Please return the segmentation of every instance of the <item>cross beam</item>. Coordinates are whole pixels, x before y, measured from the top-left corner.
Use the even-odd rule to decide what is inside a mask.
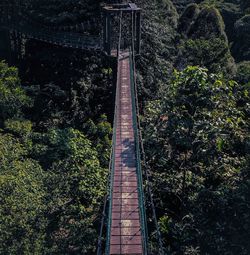
[[[102,7],[103,15],[104,19],[103,20],[103,41],[104,51],[106,51],[108,55],[111,55],[112,46],[111,45],[112,29],[111,24],[111,20],[112,16],[117,15],[121,12],[126,13],[130,13],[132,17],[130,18],[134,20],[134,24],[133,31],[134,29],[135,38],[133,38],[135,47],[135,50],[136,54],[140,54],[141,46],[140,48],[141,40],[141,9],[137,7],[137,5],[133,3],[123,4],[124,3],[120,3],[116,4],[109,4]]]

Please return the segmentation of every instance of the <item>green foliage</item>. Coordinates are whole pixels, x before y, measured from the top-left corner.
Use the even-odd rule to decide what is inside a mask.
[[[226,41],[227,39],[225,32],[225,27],[223,19],[220,13],[217,8],[214,7],[204,6],[201,10],[197,17],[193,22],[194,22],[191,27],[189,31],[189,37],[196,38],[203,38],[208,39],[216,37],[220,37]]]
[[[250,222],[250,215],[248,210],[249,202],[249,175],[244,171],[248,167],[247,158],[249,139],[247,131],[247,112],[237,106],[242,97],[240,87],[236,82],[227,80],[221,76],[208,73],[207,69],[196,67],[189,67],[182,72],[175,72],[175,76],[168,89],[162,92],[162,99],[148,106],[144,121],[144,135],[146,142],[147,159],[150,165],[153,181],[154,193],[156,198],[161,227],[165,240],[165,245],[169,247],[170,253],[175,254],[248,254],[249,250],[248,239],[249,232],[246,228]],[[245,233],[240,238],[236,238],[238,233]],[[249,103],[249,96],[245,94],[245,100]],[[244,218],[239,217],[244,213]]]
[[[30,136],[33,142],[33,146],[31,152],[32,157],[39,159],[40,163],[46,168],[51,167],[56,160],[64,158],[70,152],[68,147],[69,141],[72,138],[68,129],[55,129],[50,129],[45,133],[34,133]],[[111,125],[107,121],[106,116],[102,116],[96,125],[91,119],[82,125],[84,132],[88,138],[93,142],[93,146],[98,153],[98,158],[102,166],[107,168],[109,160],[111,147],[111,131],[112,133]]]
[[[182,41],[179,47],[179,58],[180,59],[176,60],[181,62],[176,65],[199,65],[208,68],[212,72],[222,72],[226,74],[235,74],[235,68],[234,61],[229,51],[227,42],[219,38],[213,38],[211,39],[190,39]]]
[[[27,151],[19,141],[10,135],[4,135],[0,133],[0,199],[1,203],[0,212],[1,217],[0,222],[0,254],[44,254],[45,231],[47,223],[45,216],[46,206],[45,199],[46,191],[43,182],[47,176],[36,161],[26,158]]]
[[[182,69],[189,65],[197,65],[208,68],[212,72],[222,72],[229,76],[233,76],[236,71],[234,60],[231,55],[226,35],[224,29],[225,28],[223,20],[218,10],[214,7],[209,7],[206,5],[202,5],[198,6],[194,4],[188,6],[182,15],[179,22],[179,32],[183,35],[178,46],[178,54],[176,62],[176,66],[180,69]]]
[[[170,73],[173,67],[172,65],[174,56],[176,55],[175,43],[176,31],[178,15],[175,8],[170,0],[160,0],[155,2],[138,0],[137,3],[143,9],[144,15],[142,25],[142,41],[141,48],[142,50],[141,55],[136,64],[137,70],[138,91],[143,100],[150,98],[154,98],[157,96],[159,89],[166,81],[170,77],[166,75]]]
[[[196,4],[189,4],[185,9],[183,13],[180,17],[178,27],[178,31],[182,34],[188,34],[189,31],[191,27],[191,23],[195,20],[200,12],[200,9],[198,5]]]
[[[245,84],[250,82],[250,62],[248,61],[244,61],[246,62],[240,62],[237,66],[237,79],[238,79],[240,83]]]
[[[105,189],[106,170],[100,167],[97,152],[92,148],[91,143],[81,132],[71,129],[66,130],[53,130],[48,137],[58,146],[60,144],[59,148],[54,148],[54,154],[56,157],[51,168],[51,178],[48,184],[49,193],[48,214],[54,216],[50,222],[50,254],[68,254],[75,253],[88,254],[94,251],[96,240],[97,242],[97,233],[93,226],[93,224],[98,215],[100,203],[104,195]]]
[[[5,129],[21,138],[16,138],[8,134],[4,135],[0,134],[0,183],[1,217],[0,226],[2,231],[0,237],[0,254],[68,254],[75,253],[92,254],[95,249],[98,225],[94,222],[99,219],[100,206],[105,190],[107,171],[100,166],[97,152],[92,146],[91,142],[79,131],[72,129],[54,129],[44,134],[30,132],[30,122],[20,122],[8,120]],[[108,126],[102,125],[97,129],[106,134]],[[33,160],[30,156],[34,157],[41,162]],[[43,145],[37,141],[44,141]],[[24,130],[18,129],[23,126]]]
[[[249,93],[247,85],[242,86],[219,75],[210,74],[221,72],[231,76],[236,70],[231,56],[225,30],[233,44],[232,51],[237,60],[249,60],[247,1],[241,1],[236,0],[178,1],[163,0],[151,1],[136,0],[143,9],[142,36],[142,53],[137,62],[139,94],[143,100],[158,99],[147,103],[144,125],[147,158],[152,172],[154,198],[157,206],[157,213],[165,244],[171,254],[185,255],[214,254],[249,254],[249,161],[247,157],[250,141],[247,133],[249,114]],[[62,48],[28,39],[25,45],[25,55],[21,64],[23,77],[27,85],[24,90],[17,75],[17,70],[0,62],[0,170],[0,229],[0,254],[94,254],[100,217],[100,205],[104,194],[111,143],[111,126],[108,122],[113,116],[113,83],[115,79],[116,62],[112,61],[103,54]],[[87,23],[95,17],[100,18],[99,1],[46,0],[26,1],[28,18],[62,31],[71,31],[77,29],[81,23]],[[237,81],[242,84],[249,83],[248,61],[238,64]],[[101,22],[97,23],[80,32],[96,35],[100,33]],[[190,67],[181,72],[175,71],[173,80],[171,72],[174,64],[182,70],[189,65],[197,65],[208,68]],[[202,3],[189,5],[179,20],[174,4],[180,13],[189,3]],[[35,105],[24,113],[24,109],[32,105],[33,100]],[[222,13],[226,26],[226,30],[221,16],[218,10]]]
[[[110,138],[112,128],[103,114],[96,124],[90,120],[80,126],[86,134],[85,136],[81,131],[71,128],[55,128],[59,124],[53,118],[54,125],[46,130],[36,126],[34,122],[24,118],[24,106],[29,106],[32,101],[21,88],[16,68],[10,68],[5,64],[1,62],[1,72],[0,84],[7,93],[0,94],[2,106],[0,114],[0,118],[3,122],[0,132],[0,199],[1,203],[0,212],[1,216],[0,223],[0,254],[94,254],[96,247],[100,208],[106,187],[107,169],[111,145]],[[60,88],[50,84],[43,92],[53,100],[64,97],[65,93]],[[27,90],[29,94],[35,97],[39,95],[37,88],[30,86]],[[34,108],[29,108],[30,113],[38,106],[36,98]],[[104,72],[102,76],[110,76],[110,69],[108,73]],[[53,94],[49,95],[52,90]]]
[[[7,118],[18,117],[21,115],[21,112],[24,107],[30,106],[31,102],[30,98],[28,98],[24,90],[20,85],[20,81],[18,77],[18,73],[17,69],[13,67],[8,67],[7,63],[1,62],[0,63],[0,116],[1,114],[0,121],[0,126],[2,121],[6,120]]]
[[[176,8],[179,14],[182,14],[185,9],[187,6],[196,2],[197,2],[199,1],[189,0],[172,0],[172,1]]]
[[[246,16],[249,14],[249,0],[222,0],[214,1],[208,0],[202,2],[202,5],[208,4],[209,5],[213,4],[220,12],[223,18],[225,25],[226,25],[225,30],[228,38],[231,43],[232,41],[232,54],[237,61],[249,60],[249,42],[248,21]]]
[[[111,139],[112,129],[110,124],[107,120],[107,119],[106,115],[102,115],[98,121],[97,125],[91,120],[87,121],[85,125],[84,129],[88,137],[93,143],[98,153],[100,162],[102,166],[104,166],[108,167],[108,163],[110,158],[111,144]]]
[[[83,123],[90,119],[97,119],[101,114],[105,113],[111,115],[113,110],[113,76],[111,70],[115,70],[115,61],[111,61],[106,58],[104,54],[83,51],[52,47],[48,49],[47,45],[36,42],[30,42],[27,46],[27,72],[25,76],[26,83],[30,85],[30,93],[34,98],[34,107],[31,113],[33,121],[42,128],[61,127],[66,126],[73,126],[79,129],[83,128]],[[34,88],[33,84],[40,84]],[[108,70],[108,72],[103,72],[103,70]],[[40,50],[37,51],[38,46]]]
[[[242,16],[242,13],[239,5],[239,1],[234,1],[226,0],[228,1],[223,1],[223,2],[217,5],[217,7],[220,11],[224,20],[224,22],[226,26],[226,31],[229,41],[234,41],[235,39],[235,32],[234,25],[237,20]]]
[[[20,135],[22,137],[27,137],[31,135],[32,131],[32,122],[27,120],[18,120],[8,119],[10,120],[6,120],[4,124],[5,128],[7,131],[17,135]]]
[[[38,23],[53,27],[58,30],[69,31],[76,30],[76,26],[78,26],[78,32],[83,32],[86,34],[99,34],[101,29],[100,24],[93,23],[93,18],[100,18],[99,6],[100,2],[99,0],[92,1],[94,0],[77,1],[72,4],[72,0],[66,0],[62,1],[56,0],[51,1],[45,0],[34,0],[29,3],[26,12],[28,12],[29,16]],[[85,26],[83,30],[81,30],[81,25],[82,23],[86,24],[86,22],[92,22],[91,26]]]

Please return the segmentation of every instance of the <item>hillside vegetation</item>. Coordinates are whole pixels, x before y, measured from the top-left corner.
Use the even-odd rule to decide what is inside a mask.
[[[188,255],[209,254],[213,255],[226,254],[249,254],[250,248],[248,240],[250,227],[249,200],[250,191],[249,172],[250,167],[249,162],[250,143],[249,130],[249,59],[248,52],[250,48],[248,41],[247,12],[247,4],[242,1],[192,1],[178,1],[177,7],[180,14],[178,21],[176,42],[176,56],[173,63],[177,69],[158,92],[159,97],[146,103],[143,117],[143,131],[146,148],[147,161],[151,170],[152,186],[157,208],[158,217],[167,254],[183,254]],[[185,8],[180,7],[181,2]]]
[[[249,130],[250,104],[249,100],[250,70],[250,0],[154,0],[135,0],[143,10],[141,55],[136,58],[136,75],[138,87],[140,114],[147,164],[152,184],[157,218],[162,236],[165,253],[173,255],[250,255],[250,173],[250,141]],[[97,241],[108,174],[114,107],[116,72],[116,59],[108,56],[103,52],[88,51],[65,48],[31,39],[21,39],[21,47],[17,51],[17,35],[5,31],[0,27],[0,56],[7,56],[0,61],[0,254],[6,255],[51,254],[87,255],[96,254]],[[102,27],[100,7],[103,2],[98,0],[24,0],[25,20],[31,20],[38,26],[60,31],[81,33],[87,36],[100,35]],[[146,203],[150,247],[153,255],[159,252],[150,204]]]

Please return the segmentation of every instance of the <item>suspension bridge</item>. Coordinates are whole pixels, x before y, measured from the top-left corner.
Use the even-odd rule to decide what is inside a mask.
[[[142,174],[141,159],[145,162],[145,157],[140,129],[136,80],[135,71],[135,56],[140,53],[140,36],[141,18],[140,14],[141,10],[134,4],[115,3],[103,6],[103,35],[99,37],[88,36],[77,33],[57,31],[41,26],[37,27],[34,23],[27,18],[20,19],[25,16],[23,12],[19,12],[14,20],[10,14],[1,19],[0,27],[5,29],[17,31],[30,38],[65,47],[93,50],[104,50],[109,55],[117,56],[117,72],[116,93],[111,156],[110,157],[109,175],[107,189],[107,194],[105,198],[102,215],[100,233],[98,241],[97,255],[107,254],[117,254],[144,255],[151,254],[148,243],[148,236],[144,192],[145,186],[149,197],[149,202],[152,208],[152,214],[159,243],[159,250],[156,254],[164,254],[159,227],[157,221],[148,174],[146,169]],[[114,30],[112,30],[112,21],[116,16],[118,26],[116,35]],[[124,33],[126,38],[129,38],[130,43],[123,42]],[[143,185],[143,175],[146,179],[147,185]],[[117,45],[114,51],[113,44]],[[118,40],[113,41],[114,36]]]
[[[98,51],[103,50],[100,36],[96,36],[83,32],[88,29],[92,26],[95,27],[98,22],[95,18],[92,22],[87,22],[79,24],[75,26],[65,26],[57,28],[53,26],[49,26],[33,20],[27,12],[27,6],[21,5],[0,4],[0,25],[2,29],[6,29],[10,31],[14,31],[22,34],[28,39],[33,39],[52,44],[64,47],[87,50],[93,50]]]

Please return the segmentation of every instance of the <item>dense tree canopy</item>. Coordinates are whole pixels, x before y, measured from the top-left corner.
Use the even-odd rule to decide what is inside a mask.
[[[20,81],[18,75],[17,69],[13,67],[8,67],[5,62],[0,62],[0,125],[1,125],[3,121],[9,118],[16,117],[20,116],[24,107],[30,105],[31,101],[27,96],[25,92],[20,86]]]
[[[45,198],[46,194],[44,183],[47,174],[42,169],[38,162],[26,157],[27,155],[27,150],[24,144],[9,134],[4,134],[0,131],[0,199],[1,203],[0,212],[1,217],[0,224],[1,231],[0,238],[0,254],[33,254],[31,253],[41,254],[44,252],[45,240],[45,230],[47,222],[45,215],[46,209],[46,202]]]
[[[175,77],[161,99],[148,105],[145,120],[144,134],[146,141],[149,162],[152,171],[156,196],[159,210],[159,214],[166,243],[172,254],[248,254],[249,250],[248,240],[250,219],[249,210],[249,194],[250,190],[248,164],[246,157],[249,149],[249,140],[246,124],[249,113],[249,96],[246,89],[241,90],[237,82],[225,80],[222,76],[207,73],[206,69],[195,67],[189,67],[182,72],[176,72]],[[242,99],[245,103],[241,107],[237,107]],[[238,233],[242,233],[241,238],[237,238]]]
[[[234,75],[236,71],[234,60],[231,55],[229,48],[228,40],[225,31],[225,26],[222,18],[217,8],[205,6],[205,7],[193,4],[188,6],[180,18],[178,29],[182,36],[178,49],[179,47],[178,57],[176,62],[177,68],[183,68],[189,65],[199,65],[207,68],[213,72],[222,72],[230,76]]]
[[[92,254],[95,250],[98,226],[97,222],[100,218],[99,210],[105,190],[108,160],[109,160],[111,127],[105,116],[101,116],[96,125],[92,120],[81,124],[86,136],[81,131],[71,128],[50,128],[45,131],[37,131],[32,122],[26,119],[26,115],[32,110],[32,100],[22,86],[18,77],[16,68],[10,67],[1,61],[0,70],[1,77],[0,82],[1,90],[0,97],[1,107],[0,118],[2,122],[0,132],[0,197],[1,205],[0,212],[1,216],[0,225],[1,230],[0,239],[0,254]],[[25,106],[27,113],[23,112]]]
[[[156,206],[156,214],[161,230],[166,253],[174,255],[250,255],[249,237],[250,233],[250,199],[249,162],[250,140],[249,136],[250,32],[250,0],[134,0],[143,9],[141,55],[136,58],[137,80],[146,157]],[[35,40],[22,37],[21,33],[4,30],[0,25],[0,56],[9,55],[0,64],[0,254],[74,254],[96,254],[97,235],[100,225],[101,209],[106,188],[110,153],[116,79],[116,59],[101,52],[89,51],[66,48]],[[24,0],[21,9],[16,9],[22,17],[21,24],[28,23],[45,31],[73,32],[88,36],[102,36],[102,22],[100,8],[103,1],[95,0],[78,1],[66,0]],[[155,231],[151,211],[147,210],[150,247],[153,247],[153,254],[158,254]],[[6,5],[11,1],[3,0]],[[12,0],[15,5],[20,1]]]

